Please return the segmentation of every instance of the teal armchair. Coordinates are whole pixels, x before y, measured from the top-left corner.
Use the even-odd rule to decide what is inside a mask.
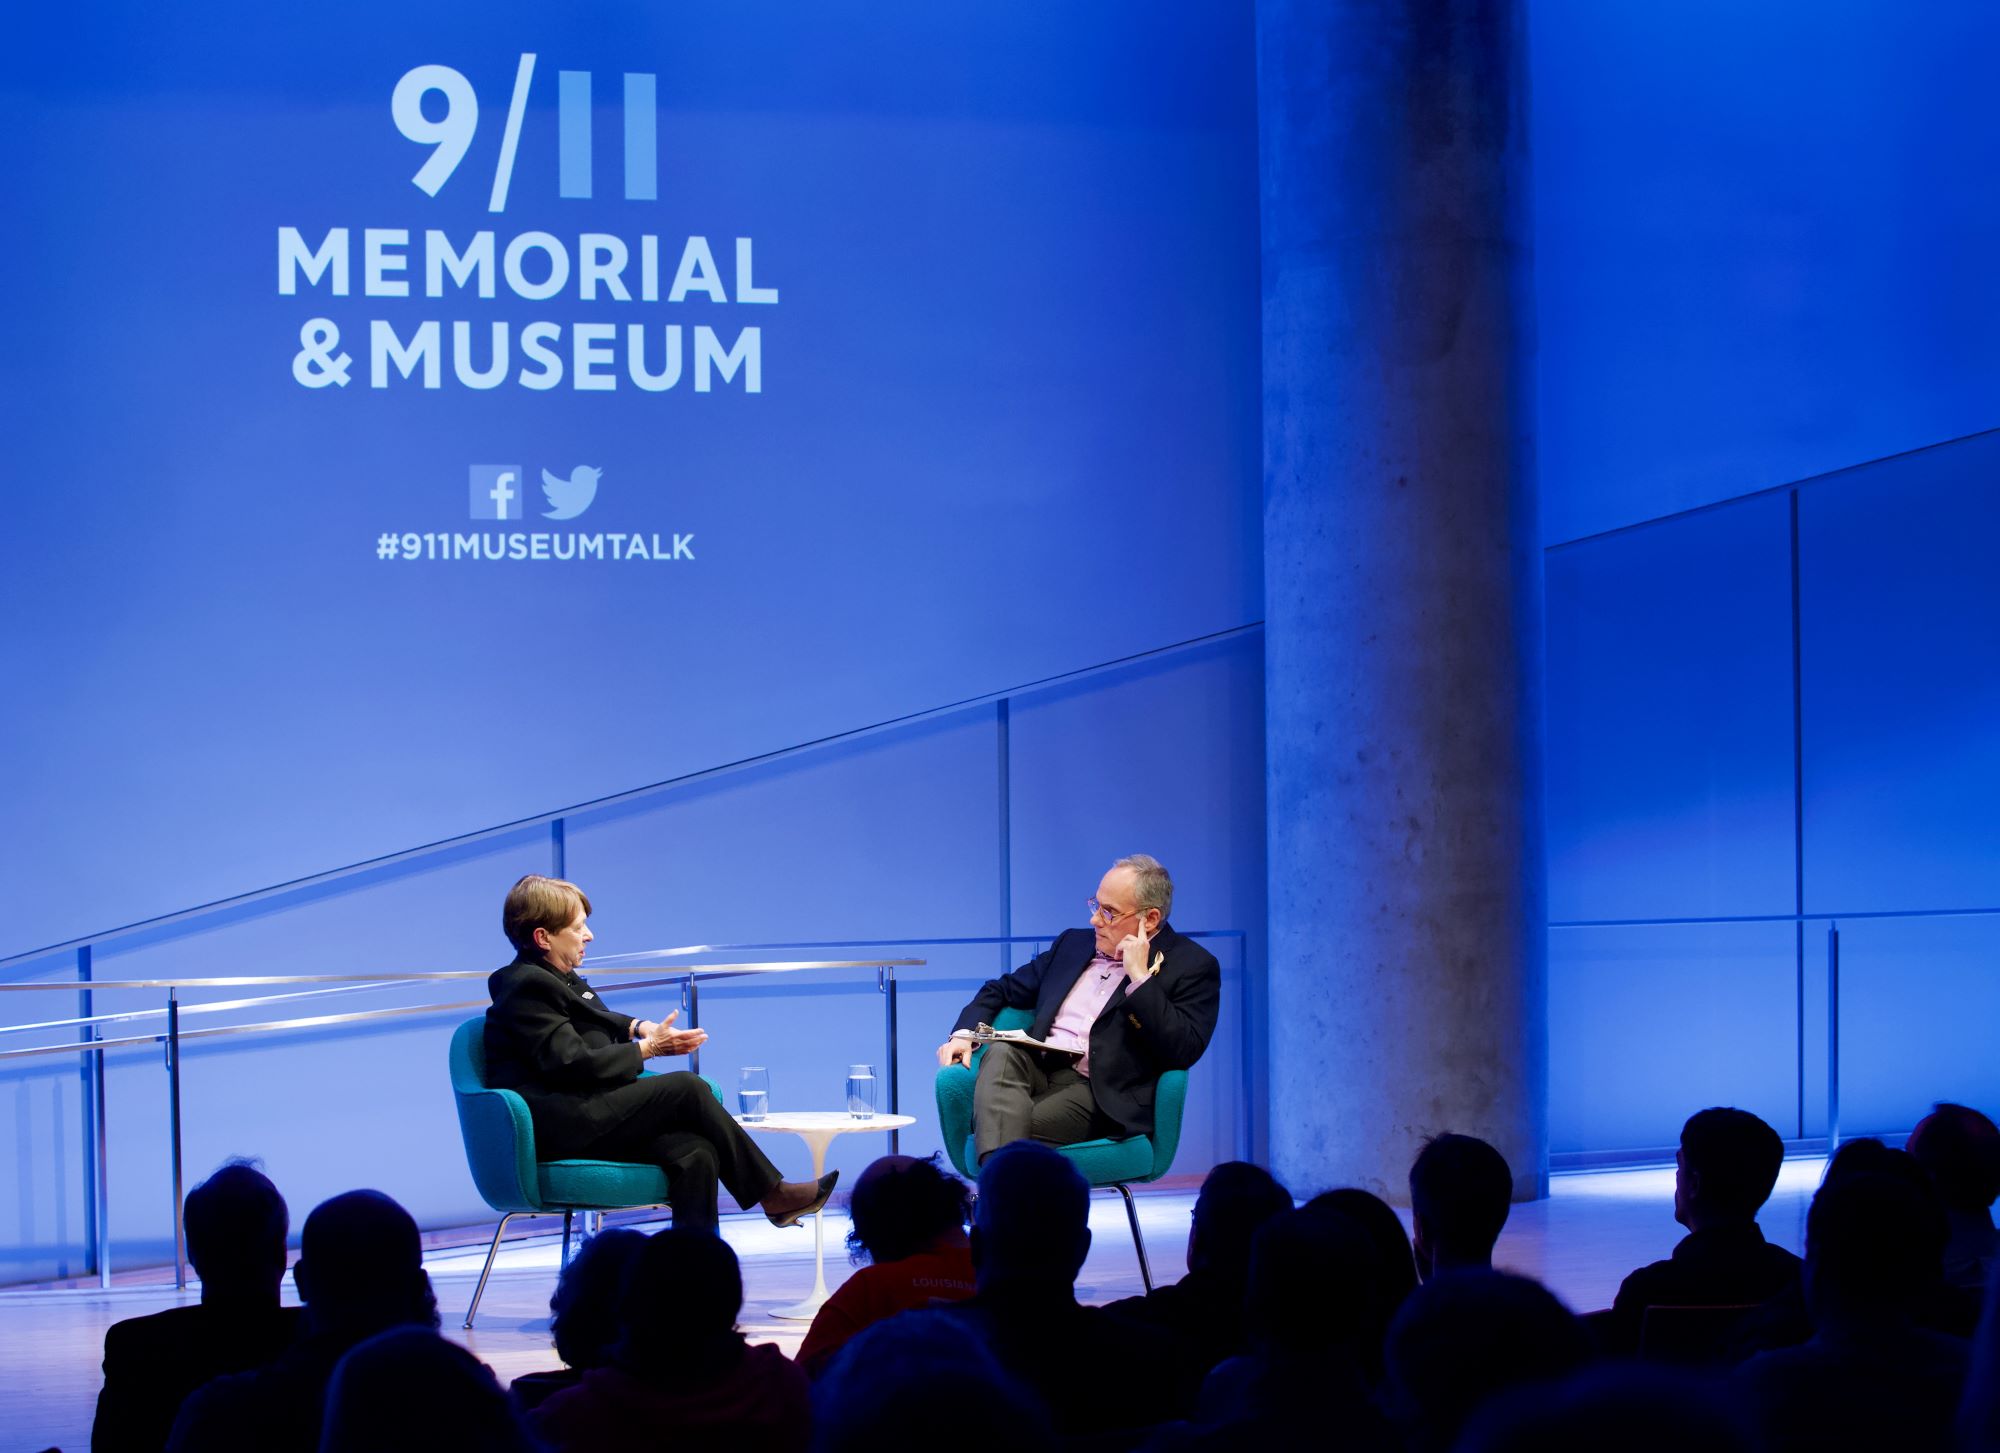
[[[1055,1148],[1072,1162],[1092,1187],[1116,1189],[1124,1200],[1146,1289],[1152,1289],[1149,1263],[1130,1186],[1158,1180],[1169,1172],[1180,1140],[1188,1077],[1185,1070],[1170,1070],[1161,1075],[1156,1092],[1154,1133],[1149,1136],[1092,1140]],[[972,1136],[973,1090],[982,1049],[975,1051],[972,1066],[956,1065],[940,1068],[935,1083],[940,1130],[949,1159],[961,1174],[976,1181],[978,1169]],[[1033,1021],[1028,1010],[1005,1009],[995,1018],[995,1029],[1027,1029]]]
[[[666,1175],[658,1166],[588,1159],[537,1160],[532,1121],[525,1101],[512,1090],[489,1088],[485,1082],[484,1016],[461,1022],[451,1040],[449,1067],[467,1160],[478,1191],[491,1208],[502,1213],[463,1326],[470,1330],[507,1224],[518,1216],[563,1215],[563,1264],[567,1265],[574,1213],[664,1206],[667,1198]],[[711,1091],[722,1098],[718,1085],[703,1076]]]

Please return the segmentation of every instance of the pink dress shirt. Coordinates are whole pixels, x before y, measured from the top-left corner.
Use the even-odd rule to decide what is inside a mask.
[[[1053,1045],[1079,1045],[1083,1051],[1076,1064],[1079,1073],[1089,1076],[1089,1035],[1091,1026],[1110,1000],[1125,976],[1123,959],[1100,954],[1086,965],[1063,1002],[1047,1036],[1047,1042]]]

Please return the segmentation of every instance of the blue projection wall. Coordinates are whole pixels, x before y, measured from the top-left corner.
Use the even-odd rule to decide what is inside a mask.
[[[1262,647],[1256,631],[795,755],[565,820],[566,866],[595,899],[593,959],[697,941],[1047,934],[1075,922],[1106,863],[1134,847],[1158,850],[1178,878],[1177,926],[1243,931],[1211,941],[1224,969],[1223,1025],[1195,1073],[1177,1169],[1196,1175],[1215,1162],[1260,1151],[1256,1117],[1263,957]],[[360,1183],[390,1191],[433,1227],[488,1218],[464,1168],[443,1063],[450,1030],[472,1007],[409,1020],[189,1044],[183,1073],[187,1163],[192,1178],[233,1154],[260,1155],[296,1209]],[[190,927],[130,935],[93,955],[98,979],[395,969],[491,969],[510,955],[498,928],[500,894],[518,874],[550,868],[550,834],[538,827],[211,916]],[[817,1109],[835,1103],[847,1063],[883,1063],[883,1005],[871,975],[817,973],[713,987],[701,997],[701,1021],[713,1034],[701,1067],[727,1083],[744,1063],[771,1067],[774,1105]],[[0,1279],[79,1273],[86,1243],[78,1070],[66,1057],[0,1073],[0,1155],[20,1168],[15,1197],[0,1200]],[[113,1264],[165,1260],[171,1244],[166,1078],[158,1050],[109,1053],[108,1116]],[[875,952],[930,961],[900,976],[902,1107],[920,1117],[903,1146],[921,1154],[937,1147],[929,1094],[935,1048],[978,982],[1032,951],[928,944]],[[484,996],[477,979],[445,991],[384,990],[187,1020],[192,1026]],[[157,991],[98,992],[99,1013],[156,1008]],[[844,1136],[831,1162],[854,1173],[883,1143]],[[661,1014],[677,1003],[671,990],[626,990],[616,999]],[[3,1006],[26,1020],[26,1001],[70,1013],[74,996],[9,995]],[[804,1149],[787,1141],[772,1150],[786,1171],[804,1173]],[[212,989],[187,994],[191,1004],[236,996]],[[44,961],[55,978],[74,965]]]
[[[2000,9],[1983,0],[1847,4],[1537,0],[1529,6],[1539,451],[1545,539],[1569,540],[1993,428],[2000,381],[1999,191],[1979,181],[2000,171],[2000,127],[1993,124],[1991,58],[2000,48]]]
[[[0,265],[15,281],[0,388],[21,549],[0,584],[15,674],[38,683],[34,711],[8,714],[0,756],[37,765],[0,788],[15,901],[0,956],[1252,622],[1259,618],[1255,140],[1250,18],[1238,6],[829,4],[348,7],[337,26],[279,7],[224,2],[191,19],[140,5],[40,10],[0,64],[0,116],[12,213]]]
[[[1749,1105],[1793,1137],[1826,1131],[1827,916],[1841,923],[1842,1130],[1906,1130],[1936,1096],[1955,1095],[2000,1115],[2000,1079],[1985,1031],[2000,971],[2000,862],[1995,845],[2000,594],[1989,565],[2000,398],[2000,192],[1973,182],[2000,164],[1990,76],[2000,11],[1978,0],[1909,6],[1539,1],[1529,7],[1538,442],[1547,559],[1551,1145],[1559,1164],[1672,1146],[1685,1114],[1710,1102]]]
[[[1990,1033],[2000,993],[2000,757],[1991,727],[2000,717],[2000,597],[1987,546],[2000,527],[2000,434],[1989,434],[1549,552],[1551,1151],[1575,1161],[1672,1146],[1684,1116],[1707,1103],[1736,1103],[1765,1116],[1789,1138],[1823,1137],[1828,1125],[1828,930],[1839,929],[1841,1133],[1904,1132],[1939,1098],[2000,1110],[2000,1071]]]
[[[1252,1151],[1264,903],[1256,155],[1251,16],[1239,5],[801,4],[389,7],[369,0],[339,20],[228,2],[190,18],[126,4],[36,14],[0,59],[0,166],[19,225],[0,231],[0,266],[15,281],[0,391],[21,547],[0,579],[11,670],[35,695],[0,726],[0,809],[12,906],[0,946],[11,979],[74,980],[84,939],[95,978],[491,968],[506,957],[496,906],[512,878],[554,862],[541,825],[119,936],[107,930],[518,820],[566,811],[564,867],[592,890],[602,953],[695,942],[1046,934],[1070,925],[1111,857],[1157,851],[1181,881],[1180,927],[1224,930],[1225,1027],[1196,1074],[1183,1169]],[[453,1011],[380,1024],[190,1044],[183,1085],[190,1178],[231,1154],[262,1155],[297,1210],[353,1184],[381,1185],[433,1226],[486,1216],[462,1165],[443,1057]],[[67,1057],[0,1070],[0,1154],[18,1189],[0,1202],[0,1281],[80,1271],[87,1233],[79,1072]],[[709,1072],[768,1063],[778,1104],[827,1105],[848,1062],[881,1058],[881,1001],[867,976],[818,975],[711,991]],[[107,1056],[113,1262],[163,1259],[170,1231],[164,1075],[154,1048]],[[902,986],[904,1103],[926,1122],[905,1142],[927,1150],[932,1052],[974,984],[1031,946],[901,949],[932,961]],[[200,1025],[420,1001],[375,990],[200,1019]],[[0,1000],[11,1024],[75,1014],[68,993]],[[157,1008],[160,994],[97,992],[99,1013]],[[671,780],[669,790],[592,811],[573,806]],[[882,1145],[842,1146],[850,1172]]]
[[[15,512],[0,593],[17,702],[0,723],[0,864],[13,890],[0,953],[13,980],[74,981],[73,938],[677,778],[662,792],[565,816],[565,866],[594,892],[601,954],[694,942],[1042,934],[1070,925],[1106,860],[1150,848],[1177,871],[1179,927],[1223,930],[1224,1025],[1196,1075],[1181,1171],[1262,1148],[1264,883],[1256,153],[1252,16],[1239,4],[820,4],[346,7],[339,21],[230,0],[193,17],[129,3],[36,10],[0,57],[1,266],[12,281],[0,397]],[[1968,0],[1923,9],[1541,3],[1530,7],[1540,453],[1548,566],[1551,1138],[1560,1163],[1658,1149],[1697,1104],[1745,1103],[1794,1136],[1825,1130],[1826,917],[1841,917],[1844,1127],[1903,1128],[1938,1094],[2000,1108],[1987,1036],[2000,974],[1995,721],[1994,438],[1886,460],[1997,424],[2000,210],[1986,72],[2000,13]],[[356,1183],[388,1189],[435,1227],[485,1215],[460,1162],[442,1055],[456,1009],[381,1025],[191,1045],[185,1087],[190,1176],[233,1154],[262,1155],[298,1210]],[[539,824],[95,944],[95,977],[493,967],[504,885],[555,860]],[[0,1281],[80,1272],[87,1237],[81,1081],[62,1057],[0,1069]],[[710,1073],[769,1063],[779,1103],[825,1104],[848,1062],[882,1054],[874,985],[837,974],[712,990]],[[170,1214],[161,1058],[153,1048],[108,1056],[113,1260],[164,1260]],[[970,988],[1013,954],[929,945],[902,990],[904,1106],[925,1113],[933,1045]],[[75,1013],[69,991],[0,1001],[7,1024]],[[408,1002],[380,989],[280,1012]],[[152,1009],[159,995],[103,993],[98,1011]]]

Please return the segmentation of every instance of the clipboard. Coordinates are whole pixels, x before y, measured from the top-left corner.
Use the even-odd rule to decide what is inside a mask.
[[[976,1044],[982,1045],[996,1043],[1018,1044],[1030,1048],[1081,1057],[1087,1046],[1079,1045],[1055,1044],[1033,1038],[1021,1030],[996,1030],[989,1024],[981,1022],[971,1032],[971,1039]]]

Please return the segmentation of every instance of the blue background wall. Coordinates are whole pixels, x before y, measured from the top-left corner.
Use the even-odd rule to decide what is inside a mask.
[[[1992,121],[1990,59],[2000,41],[2000,11],[1974,0],[1909,7],[1891,3],[1738,5],[1721,0],[1658,4],[1533,0],[1529,13],[1539,382],[1538,447],[1546,538],[1561,542],[1991,429],[2000,392],[2000,279],[1991,262],[2000,203],[1983,180],[2000,167],[2000,128]]]
[[[2000,778],[1992,727],[2000,701],[2000,589],[1986,559],[1995,524],[2000,322],[2000,199],[1984,185],[2000,146],[1987,97],[2000,17],[1990,6],[1612,6],[1541,0],[1531,12],[1541,479],[1547,552],[1552,1149],[1561,1163],[1672,1145],[1685,1114],[1710,1102],[1747,1105],[1794,1138],[1826,1133],[1826,928],[1841,924],[1841,1131],[1905,1130],[1940,1096],[2000,1110],[2000,1083],[1987,1032],[2000,961],[2000,850],[1991,827]]]
[[[37,709],[0,722],[0,755],[38,765],[0,783],[18,909],[0,935],[1,956],[1255,622],[1259,617],[1255,139],[1249,19],[1236,5],[978,6],[944,21],[926,4],[428,8],[364,3],[338,25],[227,0],[192,21],[126,5],[41,11],[0,66],[10,199],[34,224],[0,236],[14,340],[0,371],[22,550],[0,583],[14,669],[38,683]],[[432,149],[403,135],[390,99],[422,65],[461,76],[471,149],[432,196],[412,183]],[[436,387],[373,367],[370,338],[462,323],[484,365],[499,327],[514,365],[494,388],[467,386],[441,344]],[[692,559],[432,560],[436,540],[605,534],[691,543]],[[560,246],[570,281],[551,298],[426,281],[432,233],[462,253],[484,232],[497,252],[539,237],[522,272],[538,282]],[[696,329],[733,346],[756,331],[762,368],[697,392]],[[688,378],[664,393],[637,390],[622,364],[636,326],[656,368],[678,329]],[[311,250],[346,229],[348,290],[285,265],[284,228]],[[540,479],[601,468],[595,502],[571,524],[547,520]],[[511,462],[526,512],[493,522],[468,477],[493,461]],[[626,124],[656,128],[655,198],[625,196]],[[318,319],[338,330],[349,382],[316,385],[300,341]],[[626,250],[625,300],[581,280],[586,237]],[[490,211],[516,75],[533,58],[505,207]],[[531,326],[557,329],[558,387],[519,383]],[[716,293],[670,294],[690,238],[713,254]],[[605,327],[602,389],[574,388],[573,339]],[[588,126],[589,196],[564,195],[559,149]],[[1145,588],[1145,609],[1103,609],[1080,631],[1076,595],[1130,596]],[[406,264],[367,288],[369,230]],[[558,105],[559,75],[583,78],[596,105],[573,115]],[[639,274],[647,238],[658,240],[660,299],[647,302]],[[627,108],[624,75],[653,77],[657,104]]]
[[[31,281],[0,369],[0,420],[21,479],[23,553],[0,583],[13,671],[39,688],[0,728],[13,917],[0,948],[12,980],[75,978],[65,939],[673,778],[678,786],[564,817],[566,868],[594,893],[601,955],[679,943],[1054,933],[1114,855],[1144,848],[1175,868],[1181,928],[1226,929],[1224,1027],[1198,1070],[1181,1170],[1261,1149],[1264,863],[1252,61],[1241,7],[771,7],[678,19],[669,44],[630,12],[483,11],[477,44],[449,19],[419,20],[408,52],[300,37],[262,10],[199,33],[137,8],[78,11],[0,59],[0,166],[51,225],[7,232],[0,261]],[[1996,329],[2000,202],[1984,70],[2000,26],[1990,7],[1618,6],[1543,0],[1531,7],[1540,460],[1548,557],[1551,1139],[1560,1162],[1648,1152],[1701,1103],[1740,1102],[1796,1137],[1825,1131],[1825,917],[1842,926],[1843,1127],[1901,1129],[1940,1094],[2000,1108],[1984,1038],[2000,982],[1997,594],[1981,557],[1996,520]],[[660,417],[576,398],[452,401],[447,429],[407,393],[300,413],[259,196],[345,198],[300,225],[426,223],[405,176],[420,154],[386,124],[387,86],[419,60],[476,71],[490,146],[515,54],[599,73],[599,138],[617,136],[616,71],[657,72],[676,203],[653,231],[753,231],[786,300],[772,311],[768,397],[676,395]],[[189,1047],[185,1083],[190,1175],[233,1153],[261,1154],[298,1208],[355,1183],[381,1185],[434,1225],[479,1219],[442,1073],[453,1014]],[[457,476],[492,443],[563,468],[604,436],[629,479],[660,458],[638,513],[732,541],[711,574],[641,593],[607,582],[510,600],[505,621],[534,640],[528,710],[495,711],[514,658],[484,635],[492,595],[343,554],[338,569],[203,547],[215,534],[371,545],[378,515],[458,529]],[[497,898],[515,875],[552,865],[548,827],[537,825],[96,944],[96,977],[490,968],[503,957]],[[85,1238],[80,1076],[65,1058],[0,1068],[0,1162],[17,1170],[0,1212],[0,1280],[78,1272]],[[708,1072],[771,1064],[777,1104],[828,1104],[848,1061],[880,1058],[880,1000],[871,981],[828,975],[710,990]],[[163,1071],[154,1049],[109,1057],[114,1259],[160,1259],[169,1230]],[[934,1043],[972,986],[1009,958],[992,947],[926,946],[902,986],[904,1107],[924,1111]],[[188,240],[216,210],[248,229],[148,287],[149,236]],[[260,126],[241,165],[181,183],[186,138]],[[102,361],[125,327],[151,331],[154,364],[108,387]],[[522,167],[549,193],[553,99],[530,110]],[[0,996],[8,1024],[73,1014],[68,994]],[[393,990],[280,1009],[394,1005]],[[346,606],[394,575],[357,634]],[[156,1006],[149,994],[97,995],[99,1011]]]
[[[1224,969],[1224,1024],[1197,1070],[1180,1164],[1192,1171],[1257,1149],[1263,936],[1262,637],[1254,630],[742,768],[564,820],[566,869],[594,895],[595,958],[687,943],[1050,934],[1076,922],[1106,863],[1139,844],[1169,862],[1181,887],[1173,918],[1185,930],[1242,930],[1211,941]],[[296,1206],[362,1183],[401,1198],[428,1225],[466,1224],[487,1215],[463,1167],[443,1059],[450,1030],[470,1008],[378,1024],[189,1044],[184,1063],[185,1156],[193,1178],[232,1154],[258,1154]],[[97,979],[489,969],[510,957],[498,926],[499,896],[517,875],[551,868],[550,831],[538,826],[201,918],[195,926],[130,934],[93,952]],[[883,1063],[883,1003],[871,974],[818,972],[717,985],[703,992],[699,1016],[712,1035],[701,1068],[728,1085],[743,1064],[770,1066],[776,1107],[836,1105],[848,1063]],[[0,1207],[13,1279],[81,1272],[86,1218],[78,1071],[68,1059],[40,1059],[4,1072],[0,1148],[20,1169],[17,1197]],[[166,1078],[158,1049],[107,1054],[113,1262],[126,1265],[171,1255]],[[925,957],[928,967],[899,974],[903,1107],[921,1119],[902,1144],[920,1154],[938,1147],[928,1098],[936,1046],[979,981],[1033,952],[1033,945],[826,950],[778,957]],[[476,979],[442,988],[389,989],[184,1020],[189,1027],[485,997]],[[75,1012],[73,995],[12,994],[0,1001],[17,1023]],[[158,991],[98,992],[97,1012],[159,1007]],[[854,1172],[883,1147],[856,1136],[837,1145],[832,1162]],[[676,990],[630,990],[618,1000],[657,1014],[677,1006]],[[15,977],[72,978],[73,955],[27,964]],[[805,1172],[803,1147],[781,1139],[772,1152],[789,1173]],[[213,989],[184,996],[195,1003],[236,995]]]
[[[1183,883],[1178,926],[1230,930],[1228,1027],[1203,1066],[1185,1153],[1190,1169],[1253,1147],[1248,1070],[1263,917],[1255,127],[1251,16],[1239,6],[876,4],[358,8],[337,26],[230,2],[181,18],[122,3],[40,14],[0,63],[0,163],[25,226],[0,234],[0,269],[18,279],[0,390],[24,548],[0,581],[12,674],[37,682],[35,707],[0,720],[0,803],[0,866],[15,893],[0,952],[13,978],[75,977],[84,940],[95,978],[489,968],[507,956],[495,915],[507,883],[553,864],[548,828],[488,829],[565,811],[565,869],[593,892],[601,952],[698,942],[1050,934],[1072,924],[1113,856],[1153,850]],[[382,1185],[433,1225],[479,1218],[442,1072],[452,1015],[190,1045],[184,1069],[190,1174],[236,1152],[262,1155],[296,1206],[357,1182]],[[762,378],[646,392],[526,388],[370,379],[369,327],[385,321],[406,341],[425,320],[469,320],[483,365],[490,325],[558,324],[631,324],[688,330],[761,328]],[[424,296],[423,239],[437,228],[462,250],[477,232],[609,237],[660,242],[663,292],[690,235],[708,238],[727,299],[617,303],[608,297]],[[831,1104],[848,1062],[882,1056],[873,981],[826,975],[718,989],[704,1001],[712,1073],[768,1063],[778,1105]],[[0,1279],[77,1269],[84,1237],[79,1076],[67,1060],[22,1060],[0,1069],[0,1163],[18,1166],[19,1195],[0,1211]],[[577,564],[377,559],[379,533],[544,532],[539,474],[605,470],[581,529],[693,535],[694,561]],[[154,1049],[110,1055],[113,1259],[159,1256],[169,1230],[163,1073]],[[1009,959],[994,948],[904,950],[932,961],[903,982],[905,1103],[923,1109],[935,1047],[973,986]],[[480,106],[469,151],[434,196],[410,184],[430,150],[398,132],[390,96],[416,65],[460,71]],[[280,281],[279,229],[350,229],[352,286]],[[656,77],[657,198],[625,195],[625,74]],[[558,71],[590,77],[589,197],[563,182]],[[530,502],[513,523],[467,516],[468,468],[515,460]],[[407,232],[409,297],[364,296],[364,228]],[[340,327],[351,383],[304,388],[292,364],[315,315]],[[518,62],[536,55],[505,209],[488,209]],[[273,895],[272,886],[470,833],[471,844]],[[75,997],[11,994],[0,1009],[15,1024],[75,1013]],[[398,1003],[379,990],[194,1024]],[[107,931],[248,894],[256,900],[118,936]],[[777,302],[743,303],[736,238]],[[158,993],[100,993],[97,1011],[157,1007]],[[568,808],[669,781],[672,788],[590,812]]]

